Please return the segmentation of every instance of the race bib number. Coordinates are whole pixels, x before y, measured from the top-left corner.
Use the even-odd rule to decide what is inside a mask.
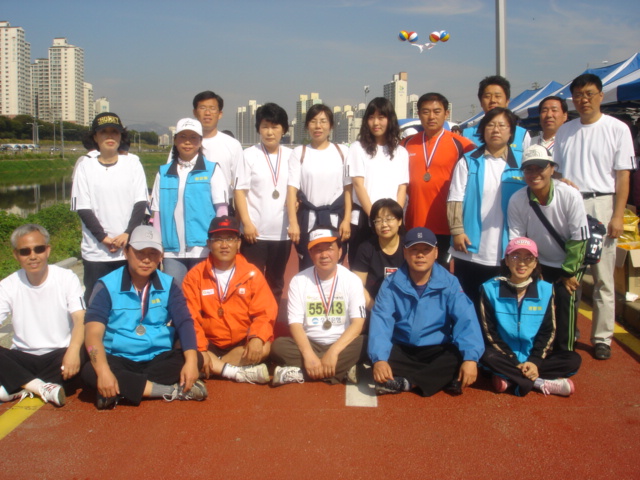
[[[331,308],[327,317],[325,317],[325,311],[322,302],[307,301],[305,318],[308,325],[322,325],[327,319],[334,325],[344,325],[346,318],[346,305],[344,300],[335,299],[332,303]]]

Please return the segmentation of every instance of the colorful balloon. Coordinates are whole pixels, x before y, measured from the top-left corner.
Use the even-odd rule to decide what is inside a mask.
[[[433,43],[435,43],[439,41],[440,39],[440,33],[436,31],[433,31],[429,36],[429,40]]]
[[[450,36],[449,32],[443,30],[443,31],[440,32],[440,41],[445,42],[449,40]]]
[[[409,42],[414,43],[418,41],[418,36],[417,32],[409,32],[408,36],[408,40]]]
[[[405,41],[408,39],[409,35],[410,34],[406,31],[403,30],[399,32],[398,37],[400,41]]]

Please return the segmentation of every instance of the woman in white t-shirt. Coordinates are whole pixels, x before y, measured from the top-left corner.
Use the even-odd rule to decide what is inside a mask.
[[[279,144],[288,130],[288,117],[286,111],[275,103],[268,103],[257,109],[255,126],[260,138],[260,143],[246,149],[243,156],[243,161],[238,164],[236,172],[235,203],[237,213],[242,223],[244,240],[240,251],[248,260],[263,272],[275,298],[279,302],[284,286],[284,275],[291,248],[291,243],[287,236],[288,218],[285,206],[289,157],[292,150]]]
[[[290,157],[287,193],[287,210],[289,218],[288,235],[295,245],[299,256],[299,271],[304,270],[312,265],[307,246],[309,239],[309,232],[316,227],[330,227],[338,229],[342,242],[348,241],[351,231],[350,225],[352,202],[351,179],[344,174],[345,161],[348,151],[346,146],[332,143],[330,139],[334,123],[333,114],[330,108],[322,104],[317,104],[310,107],[306,114],[305,125],[311,140],[309,144],[296,147]]]
[[[176,279],[177,283],[181,285],[186,273],[194,266],[207,257],[209,251],[206,245],[208,237],[208,228],[211,220],[217,216],[228,215],[228,184],[221,168],[218,164],[205,158],[202,151],[203,130],[200,121],[185,117],[177,123],[170,163],[160,166],[154,182],[151,208],[154,219],[154,227],[161,232],[164,251],[163,271]]]
[[[127,132],[118,116],[110,112],[105,112],[96,116],[87,137],[87,145],[100,153],[95,156],[86,156],[84,160],[78,164],[73,180],[71,209],[79,214],[82,224],[83,237],[81,247],[84,269],[85,301],[89,302],[96,280],[127,263],[122,252],[132,230],[143,222],[148,202],[148,191],[144,170],[136,155],[119,155],[119,147],[128,142]]]
[[[513,154],[511,147],[516,129],[516,116],[506,108],[496,107],[485,114],[478,127],[478,131],[482,144],[479,148],[466,154],[456,165],[452,178],[447,203],[447,213],[450,229],[453,237],[450,252],[454,258],[454,271],[464,291],[478,309],[480,286],[486,281],[499,274],[501,261],[508,241],[507,214],[508,202],[513,194],[525,185],[520,167],[521,158]]]
[[[369,223],[369,216],[372,204],[382,198],[390,198],[395,200],[404,208],[406,200],[406,192],[409,181],[408,151],[400,145],[400,130],[397,117],[393,105],[388,99],[377,97],[370,102],[365,111],[358,141],[351,145],[347,160],[347,173],[352,179],[354,194],[353,198],[354,204],[351,218],[352,230],[349,245],[349,263],[353,262],[359,245],[375,235]]]

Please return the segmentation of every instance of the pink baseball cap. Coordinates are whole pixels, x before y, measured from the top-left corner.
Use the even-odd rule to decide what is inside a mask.
[[[527,250],[529,252],[537,258],[538,256],[538,250],[537,246],[535,242],[529,238],[525,237],[518,237],[509,241],[505,252],[505,256],[510,254],[515,251],[521,249]]]

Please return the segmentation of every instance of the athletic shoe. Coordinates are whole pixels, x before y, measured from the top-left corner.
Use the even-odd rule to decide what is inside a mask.
[[[304,379],[302,371],[299,367],[281,367],[279,366],[275,368],[272,384],[274,386],[278,386],[291,383],[304,383]]]
[[[44,383],[39,389],[38,393],[39,395],[45,403],[51,403],[59,407],[63,407],[66,401],[66,396],[63,388],[59,385],[51,383]]]
[[[575,389],[573,382],[569,379],[560,378],[553,380],[544,380],[541,390],[545,395],[552,394],[563,396],[569,396],[574,393]]]
[[[21,400],[27,396],[33,395],[24,389],[14,394],[8,394],[4,387],[0,386],[0,402],[5,403],[3,402],[8,402],[13,401],[19,399]]]
[[[594,357],[599,360],[606,360],[610,358],[611,356],[611,350],[610,346],[604,343],[596,343]]]
[[[98,410],[114,409],[121,397],[117,396],[107,397],[97,394],[95,405]]]
[[[358,364],[354,364],[347,372],[346,375],[346,379],[347,383],[356,384],[358,384],[357,365]]]
[[[505,379],[497,375],[493,375],[492,379],[492,383],[494,388],[497,393],[502,393],[506,391],[510,386],[512,384]]]
[[[405,391],[409,391],[411,386],[409,381],[403,377],[394,377],[393,380],[388,380],[384,383],[376,383],[375,388],[377,395],[391,394],[395,394],[400,393]]]
[[[163,395],[163,397],[167,402],[171,402],[175,400],[187,401],[189,400],[202,401],[207,398],[208,394],[205,384],[201,380],[197,380],[188,392],[185,392],[182,385],[175,384],[172,393]]]
[[[270,378],[268,370],[267,365],[263,363],[258,365],[244,366],[240,367],[236,375],[235,381],[241,383],[261,384],[265,384],[269,382]]]

